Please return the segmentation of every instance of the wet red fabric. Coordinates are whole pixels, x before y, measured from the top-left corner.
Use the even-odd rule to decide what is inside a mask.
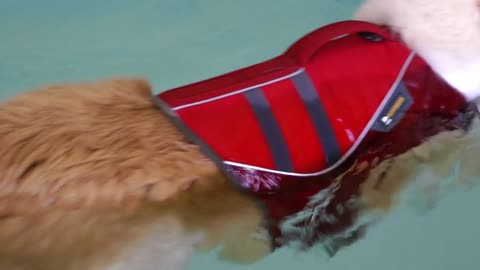
[[[273,246],[278,247],[297,239],[305,248],[353,228],[359,209],[347,203],[351,198],[358,195],[358,189],[368,176],[371,167],[359,173],[347,172],[355,162],[366,161],[369,165],[374,157],[383,160],[401,154],[418,145],[428,138],[442,131],[460,128],[454,123],[464,115],[467,103],[464,97],[435,74],[423,59],[413,53],[400,41],[393,38],[386,28],[363,22],[347,21],[333,24],[317,29],[296,42],[283,54],[271,60],[204,81],[170,90],[157,95],[169,108],[164,108],[210,148],[221,161],[229,161],[221,166],[227,171],[234,181],[261,201],[265,208]],[[326,113],[343,157],[329,170],[323,149],[306,108],[290,78],[302,69],[312,81]],[[274,162],[258,120],[242,93],[256,87],[261,87],[277,121],[291,157],[296,174],[277,172]],[[388,101],[392,88],[400,82],[404,83],[413,103],[405,112],[393,129],[386,132],[375,130],[371,125],[382,104]],[[313,197],[323,191],[331,192],[331,198],[327,206],[323,206],[321,216]],[[333,190],[329,190],[339,174],[345,174],[340,184]],[[321,219],[322,214],[336,217],[336,222],[327,222]],[[351,239],[360,237],[362,229],[357,227]],[[308,213],[302,218],[292,218],[301,212]],[[283,229],[286,223],[291,227],[287,230]]]

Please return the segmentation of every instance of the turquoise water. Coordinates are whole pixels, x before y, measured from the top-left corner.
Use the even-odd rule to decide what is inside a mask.
[[[0,0],[0,100],[25,90],[50,83],[78,81],[106,78],[113,76],[136,75],[146,77],[151,81],[157,92],[229,71],[267,59],[281,53],[288,45],[307,32],[321,25],[338,20],[349,18],[359,1],[349,0],[221,0],[115,0],[81,0]],[[480,269],[478,245],[480,221],[477,217],[480,189],[452,193],[429,212],[420,213],[407,203],[401,205],[377,226],[373,228],[365,239],[342,251],[334,259],[327,260],[313,252],[306,254],[295,254],[289,250],[283,250],[253,266],[236,266],[216,261],[215,254],[201,254],[194,257],[189,269],[304,269],[359,270],[373,269],[404,270],[408,269],[437,270],[449,269],[470,270]]]

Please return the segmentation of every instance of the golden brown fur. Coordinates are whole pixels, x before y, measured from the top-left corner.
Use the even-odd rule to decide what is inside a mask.
[[[262,213],[250,198],[232,187],[212,162],[203,156],[195,145],[190,144],[150,102],[150,86],[143,80],[118,79],[93,83],[53,86],[28,93],[4,104],[0,109],[0,250],[0,269],[89,269],[112,261],[128,247],[150,235],[157,225],[171,220],[187,234],[203,230],[206,238],[201,244],[207,248],[225,244],[223,255],[244,262],[267,253],[269,243],[263,240],[252,240],[252,236],[261,228]]]
[[[263,213],[249,196],[233,187],[211,161],[199,152],[198,147],[188,142],[185,138],[150,101],[151,90],[147,82],[140,79],[115,79],[105,81],[47,87],[23,95],[3,104],[0,110],[0,252],[0,269],[53,270],[127,269],[131,254],[141,253],[149,240],[160,245],[167,243],[154,257],[159,269],[174,269],[180,266],[166,266],[167,260],[175,249],[185,249],[181,244],[190,245],[198,243],[200,248],[212,248],[223,245],[222,256],[231,260],[246,262],[255,260],[269,253],[269,243],[262,231]],[[394,204],[396,196],[412,179],[420,164],[442,164],[448,153],[464,142],[449,132],[396,159],[385,179],[378,183],[378,174],[389,162],[383,162],[362,187],[362,199],[372,208],[387,211]],[[470,171],[472,175],[478,175],[478,171]]]

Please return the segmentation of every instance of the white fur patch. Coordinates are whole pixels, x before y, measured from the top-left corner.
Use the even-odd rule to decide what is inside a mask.
[[[407,45],[425,59],[439,75],[443,77],[449,84],[470,99],[474,99],[480,96],[480,11],[477,0],[366,0],[353,17],[357,20],[362,20],[389,26],[399,33]]]

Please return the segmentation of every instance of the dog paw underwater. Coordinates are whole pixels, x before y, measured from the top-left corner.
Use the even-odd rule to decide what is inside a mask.
[[[163,92],[154,96],[148,83],[142,79],[122,78],[93,82],[50,86],[20,95],[0,106],[0,269],[182,269],[193,252],[220,248],[223,259],[238,263],[250,263],[266,257],[278,248],[293,247],[301,250],[321,246],[330,256],[368,234],[368,227],[395,206],[398,196],[414,178],[415,170],[425,164],[434,165],[451,162],[447,157],[462,143],[473,143],[471,125],[477,108],[464,95],[448,84],[419,56],[383,27],[366,22],[346,21],[319,28],[292,45],[285,53],[271,60],[208,80]],[[478,175],[473,168],[464,176]]]

